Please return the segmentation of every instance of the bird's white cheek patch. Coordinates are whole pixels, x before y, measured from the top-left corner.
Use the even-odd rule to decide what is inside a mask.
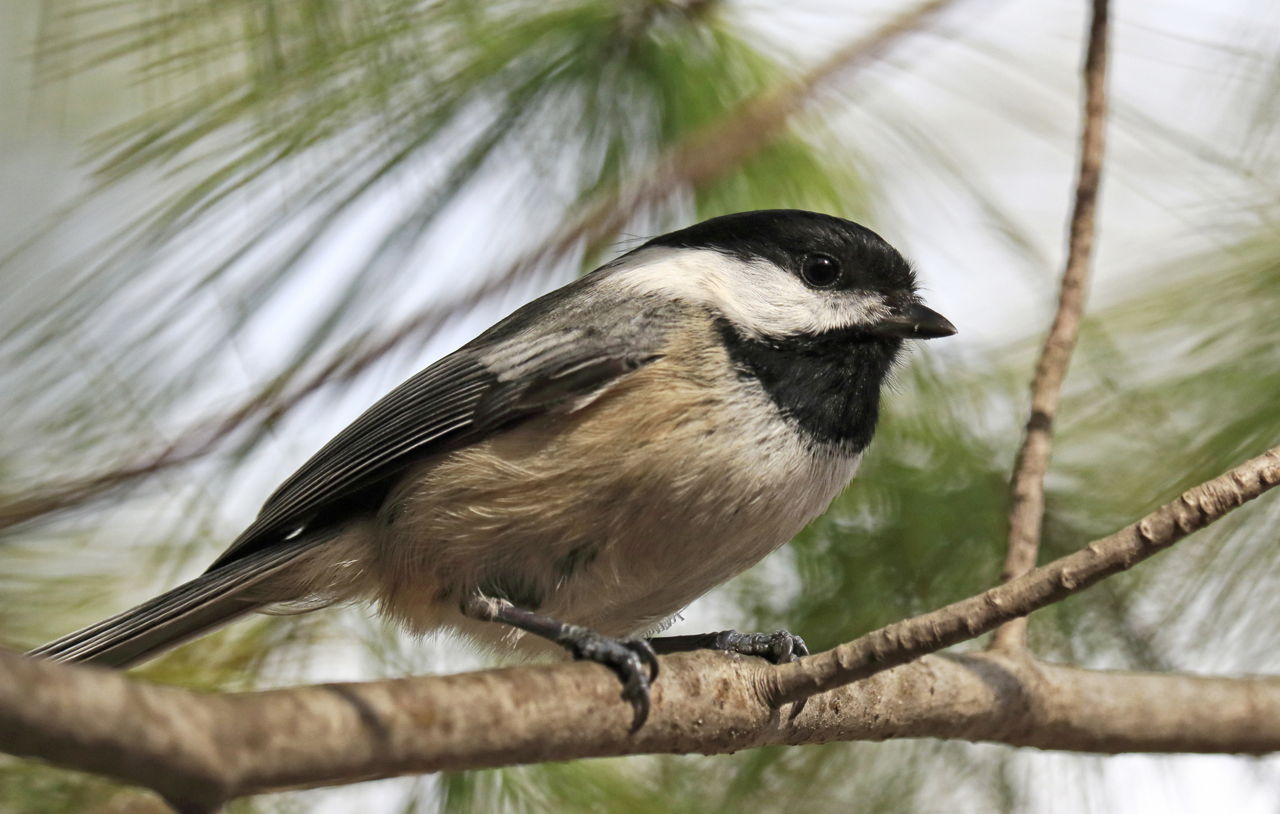
[[[821,291],[808,288],[792,273],[765,260],[745,261],[711,249],[677,249],[656,247],[635,253],[610,269],[611,282],[636,294],[657,294],[709,307],[723,314],[745,333],[757,336],[787,336],[819,333],[871,323],[889,313],[883,298],[877,294]]]

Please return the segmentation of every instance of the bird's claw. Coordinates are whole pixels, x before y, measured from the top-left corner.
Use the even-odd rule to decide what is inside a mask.
[[[726,630],[717,635],[714,645],[715,649],[746,655],[763,657],[775,664],[789,663],[809,654],[808,647],[801,637],[784,630],[767,633],[751,633],[745,634],[732,630]]]
[[[647,639],[632,637],[618,638],[606,636],[580,626],[567,626],[560,638],[560,643],[570,651],[575,659],[591,661],[608,667],[617,674],[623,685],[621,696],[633,708],[633,719],[630,731],[637,732],[648,718],[650,710],[650,688],[659,671],[657,655]]]
[[[793,662],[810,653],[802,637],[781,629],[771,633],[753,633],[745,634],[732,630],[726,630],[717,635],[714,645],[715,649],[746,655],[763,657],[775,664],[783,664]],[[800,714],[806,705],[807,699],[803,698],[793,704],[790,716],[793,719]]]

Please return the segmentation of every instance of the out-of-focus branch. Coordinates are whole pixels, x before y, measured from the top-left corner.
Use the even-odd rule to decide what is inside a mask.
[[[568,225],[506,268],[487,277],[483,284],[447,302],[428,305],[386,333],[369,332],[350,343],[322,368],[299,382],[275,381],[231,413],[188,430],[175,443],[116,469],[74,482],[45,486],[0,502],[0,530],[85,502],[110,490],[205,455],[228,436],[253,422],[263,427],[275,421],[323,386],[351,379],[409,339],[430,335],[451,317],[468,310],[578,246],[594,246],[611,237],[639,211],[656,204],[680,190],[700,187],[727,175],[782,134],[793,116],[811,104],[820,90],[840,76],[872,62],[958,0],[927,0],[839,50],[802,76],[757,94],[728,115],[669,148],[650,171],[639,175],[636,182],[614,190],[583,207]]]
[[[1259,754],[1280,750],[1280,679],[1098,672],[1035,662],[1020,651],[944,657],[925,654],[990,630],[1005,620],[1059,600],[1144,559],[1280,483],[1280,447],[1186,493],[1132,525],[1062,559],[969,600],[882,629],[828,652],[777,668],[759,660],[708,653],[665,657],[649,722],[636,734],[629,733],[631,709],[619,700],[616,677],[596,664],[574,664],[212,696],[143,683],[103,669],[43,662],[0,650],[0,750],[96,772],[155,789],[182,812],[209,812],[233,797],[274,790],[335,784],[397,775],[637,753],[721,753],[766,745],[915,737],[943,737],[1102,753],[1137,751]],[[795,718],[778,704],[820,692]]]
[[[1033,569],[1037,559],[1045,510],[1044,482],[1052,449],[1053,427],[1062,388],[1078,336],[1084,310],[1095,235],[1096,208],[1104,155],[1106,115],[1106,79],[1108,40],[1108,0],[1093,0],[1091,22],[1083,72],[1085,91],[1083,126],[1080,140],[1078,176],[1069,228],[1069,249],[1060,287],[1057,310],[1037,363],[1031,387],[1031,407],[1023,441],[1017,455],[1010,484],[1009,533],[1003,579],[1011,580]],[[1015,648],[1025,646],[1026,620],[1020,617],[1005,624],[992,639],[993,648]]]

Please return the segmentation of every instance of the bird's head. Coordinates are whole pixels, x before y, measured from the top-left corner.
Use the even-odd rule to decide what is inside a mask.
[[[741,374],[758,382],[784,415],[801,427],[813,439],[856,454],[869,443],[877,421],[880,388],[906,339],[928,339],[952,335],[957,331],[947,319],[924,305],[918,295],[915,276],[906,260],[874,231],[841,218],[800,210],[763,210],[719,217],[655,238],[614,263],[615,280],[636,293],[694,305],[712,318],[729,358]]]
[[[625,257],[628,282],[637,288],[706,306],[729,321],[742,335],[756,339],[784,339],[835,334],[896,340],[941,338],[957,332],[949,321],[923,304],[917,293],[915,275],[903,256],[872,230],[842,218],[800,210],[761,210],[717,217],[651,240]]]

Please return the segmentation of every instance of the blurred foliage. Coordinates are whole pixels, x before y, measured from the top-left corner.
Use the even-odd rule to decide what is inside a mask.
[[[37,393],[51,386],[50,357],[64,353],[69,325],[77,336],[111,333],[113,377],[117,382],[160,365],[166,376],[139,378],[135,410],[202,392],[209,366],[227,344],[286,314],[292,330],[274,334],[271,355],[281,376],[302,369],[317,351],[332,351],[358,327],[385,323],[388,301],[427,276],[449,282],[457,272],[423,262],[423,245],[434,225],[476,194],[501,199],[511,229],[524,220],[545,229],[572,206],[649,164],[657,152],[784,76],[781,67],[720,22],[716,3],[633,2],[477,3],[390,1],[352,4],[325,0],[90,4],[51,0],[40,65],[49,76],[73,75],[124,59],[157,98],[136,115],[96,137],[92,155],[100,191],[147,179],[157,191],[113,236],[70,258],[76,270],[48,307],[14,310],[4,324],[0,353]],[[856,205],[860,188],[844,164],[822,158],[813,134],[788,134],[732,176],[695,194],[698,211],[780,204],[844,210]],[[315,259],[333,248],[333,232],[356,218],[365,226],[353,259],[316,286]],[[174,365],[172,342],[185,351]]]
[[[20,50],[32,74],[27,131],[88,138],[88,173],[59,186],[66,158],[7,149],[0,171],[16,178],[24,160],[43,168],[0,203],[0,395],[8,431],[0,439],[0,495],[112,466],[303,372],[322,368],[365,332],[483,285],[486,274],[543,240],[572,210],[645,171],[660,152],[789,77],[900,4],[885,2],[843,17],[819,3],[786,10],[727,0],[572,0],[471,3],[460,0],[22,0],[0,8],[0,33]],[[107,614],[189,575],[226,543],[274,482],[381,391],[515,305],[640,236],[723,211],[797,205],[867,220],[917,255],[958,266],[952,278],[921,268],[963,330],[950,345],[918,352],[896,373],[880,431],[856,484],[788,548],[689,610],[689,624],[796,630],[816,649],[973,593],[999,578],[1009,465],[1024,421],[1026,383],[1058,253],[1076,116],[1071,70],[1078,58],[1079,8],[1059,4],[1009,22],[959,15],[909,52],[853,75],[736,172],[635,214],[609,245],[571,247],[422,346],[402,348],[355,382],[326,390],[255,433],[127,493],[0,537],[0,643],[26,647]],[[1276,207],[1278,53],[1274,14],[1241,0],[1220,24],[1240,36],[1182,42],[1192,84],[1171,89],[1208,110],[1194,122],[1144,104],[1171,35],[1122,16],[1117,31],[1116,118],[1103,213],[1099,283],[1065,398],[1051,478],[1044,558],[1063,554],[1280,439],[1280,211]],[[1041,811],[1115,808],[1104,761],[960,743],[902,742],[756,750],[729,757],[637,757],[444,775],[241,801],[234,811],[805,811]],[[1045,657],[1096,666],[1238,672],[1280,670],[1280,561],[1274,553],[1280,509],[1264,501],[1141,567],[1033,617],[1032,644]],[[143,667],[147,678],[210,690],[472,667],[484,657],[459,655],[451,642],[415,642],[358,612],[342,611],[241,623]],[[0,812],[146,811],[148,797],[95,778],[0,759]],[[1025,182],[1026,155],[1057,162],[1052,189]],[[1029,15],[1048,22],[1053,49],[1031,33]],[[14,123],[0,123],[0,140],[24,144]]]

